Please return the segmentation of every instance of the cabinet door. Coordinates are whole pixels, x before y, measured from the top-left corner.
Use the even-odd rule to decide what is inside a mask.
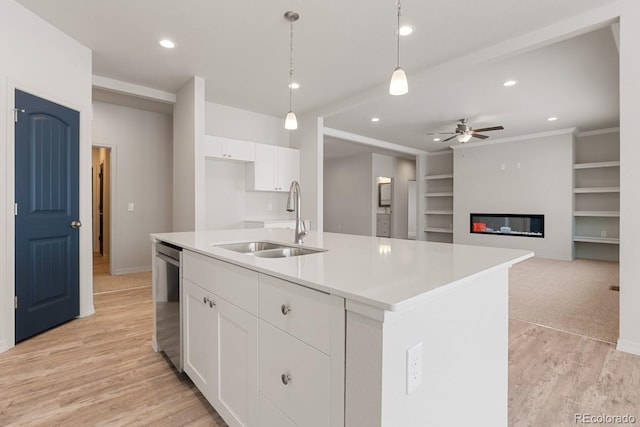
[[[213,378],[216,355],[213,351],[213,334],[215,330],[213,310],[208,303],[209,295],[205,290],[183,278],[183,319],[184,371],[208,400],[212,403]]]
[[[214,352],[217,356],[217,363],[213,377],[213,382],[216,386],[216,390],[213,405],[220,414],[230,426],[256,426],[258,417],[258,391],[257,377],[258,361],[257,357],[258,339],[257,335],[258,327],[258,322],[257,318],[223,299],[214,297],[215,303],[217,337],[214,341]]]
[[[277,156],[277,187],[281,189],[281,191],[288,191],[290,186],[291,182],[295,180],[299,181],[299,150],[282,147],[279,146]]]
[[[225,158],[223,155],[223,143],[221,139],[211,136],[205,136],[204,145],[204,155],[206,159],[206,157],[213,158]]]
[[[277,147],[263,144],[256,144],[254,171],[254,189],[257,191],[276,191],[276,185],[275,181],[276,175],[276,155]]]
[[[255,161],[255,144],[251,142],[242,141],[236,140],[225,141],[224,147],[224,151],[226,155],[226,158],[237,161],[250,162]]]

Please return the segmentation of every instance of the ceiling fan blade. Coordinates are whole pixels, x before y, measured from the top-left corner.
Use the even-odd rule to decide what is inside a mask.
[[[473,132],[471,136],[475,138],[484,139],[482,140],[489,138],[489,136],[485,135],[478,134],[474,133]]]
[[[483,132],[499,130],[504,130],[504,127],[502,126],[494,126],[496,127],[491,127],[478,129],[474,129],[473,132]]]
[[[425,135],[455,135],[455,133],[451,132],[438,132],[434,133],[432,132],[428,132],[430,133],[425,133]]]
[[[454,134],[454,135],[446,139],[442,140],[442,142],[446,142],[455,138],[456,138],[457,134]]]

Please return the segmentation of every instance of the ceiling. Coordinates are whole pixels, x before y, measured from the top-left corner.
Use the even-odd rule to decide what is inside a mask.
[[[300,113],[323,108],[366,92],[381,93],[324,119],[327,126],[417,148],[429,150],[444,148],[429,141],[424,132],[454,129],[456,119],[467,116],[474,127],[505,125],[500,136],[576,126],[592,128],[617,124],[618,101],[617,80],[618,60],[614,40],[607,28],[515,57],[486,63],[430,81],[412,80],[412,76],[445,62],[618,0],[542,0],[519,2],[515,8],[513,0],[430,0],[404,0],[402,21],[417,28],[413,35],[402,39],[401,63],[409,77],[410,93],[397,98],[386,94],[388,80],[395,65],[395,1],[343,0],[304,1],[298,0],[236,0],[232,1],[190,0],[177,1],[163,0],[21,0],[17,1],[93,50],[93,73],[97,75],[175,93],[194,74],[206,79],[206,101],[282,117],[288,109],[288,67],[289,29],[283,13],[295,9],[301,16],[294,29],[295,79],[302,85],[293,96],[294,110]],[[172,51],[160,47],[156,42],[167,36],[178,44]],[[512,88],[503,88],[500,83],[511,77],[520,82]],[[551,125],[543,120],[552,114],[561,118]],[[382,120],[374,126],[368,119],[375,114]]]

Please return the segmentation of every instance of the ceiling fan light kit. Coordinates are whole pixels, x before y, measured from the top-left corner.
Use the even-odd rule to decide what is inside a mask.
[[[297,118],[295,114],[292,109],[292,92],[294,84],[293,79],[293,23],[299,19],[299,14],[295,12],[291,11],[287,11],[284,15],[285,19],[289,22],[290,35],[289,54],[290,63],[289,72],[289,110],[286,116],[285,121],[285,130],[295,130],[298,128],[297,123]]]
[[[478,129],[475,130],[467,124],[468,119],[462,117],[457,125],[454,132],[445,132],[427,133],[427,135],[444,135],[448,134],[452,136],[442,140],[439,138],[435,138],[434,141],[439,142],[437,141],[447,142],[455,138],[461,143],[465,143],[471,140],[471,138],[486,139],[490,136],[481,134],[482,132],[486,132],[499,130],[503,130],[504,126],[497,126]]]
[[[389,93],[392,95],[402,95],[408,93],[408,83],[405,71],[400,67],[399,59],[400,57],[400,27],[401,5],[400,0],[397,0],[397,65],[395,69],[392,74],[389,89]]]

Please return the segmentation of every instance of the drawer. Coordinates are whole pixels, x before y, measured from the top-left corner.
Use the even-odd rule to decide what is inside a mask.
[[[254,271],[189,251],[183,251],[183,277],[193,282],[206,290],[223,298],[252,314],[257,316],[258,273]]]
[[[330,357],[301,341],[265,322],[260,319],[259,332],[259,378],[258,383],[259,391],[297,425],[313,427],[325,427],[330,425],[331,421],[330,392]],[[283,379],[283,375],[288,375],[291,379]]]
[[[330,355],[331,343],[331,318],[330,295],[317,291],[267,275],[259,274],[259,317],[264,320],[322,351]]]
[[[292,421],[279,409],[270,401],[260,393],[259,396],[259,406],[258,411],[259,427],[297,427],[297,425]]]

